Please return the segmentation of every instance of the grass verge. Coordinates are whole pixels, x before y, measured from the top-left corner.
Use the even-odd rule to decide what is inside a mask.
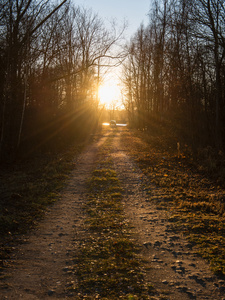
[[[140,263],[138,256],[139,248],[131,238],[131,234],[129,224],[124,215],[122,202],[123,192],[116,173],[112,167],[112,163],[108,157],[107,153],[110,148],[110,137],[99,154],[99,160],[95,169],[88,183],[88,200],[85,209],[87,214],[85,238],[81,242],[80,247],[74,258],[74,270],[77,281],[69,288],[77,294],[78,299],[122,299],[126,300],[141,299],[150,299],[149,293],[152,291],[152,286],[145,286]]]
[[[0,179],[1,183],[0,190],[1,195],[0,204],[0,267],[4,266],[4,262],[8,258],[12,248],[17,240],[23,242],[21,234],[25,233],[36,224],[37,220],[43,216],[44,212],[48,206],[58,200],[60,196],[60,192],[63,187],[70,172],[75,166],[74,158],[79,154],[83,146],[84,145],[77,145],[62,153],[48,154],[33,158],[33,160],[25,161],[22,162],[1,170],[0,173]]]
[[[188,157],[181,153],[178,157],[175,145],[173,148],[168,145],[162,136],[147,135],[139,132],[137,134],[126,131],[123,136],[123,141],[130,153],[136,160],[140,167],[149,179],[150,185],[145,187],[151,200],[155,202],[159,209],[163,209],[171,211],[172,215],[170,219],[175,231],[183,232],[192,243],[203,258],[208,260],[212,269],[216,274],[225,277],[225,191],[223,187],[200,171],[194,162]]]

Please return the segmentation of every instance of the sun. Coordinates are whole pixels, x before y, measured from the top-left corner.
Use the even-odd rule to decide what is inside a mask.
[[[116,83],[112,81],[108,81],[110,82],[103,83],[99,88],[99,97],[100,105],[104,105],[106,108],[111,109],[109,108],[114,108],[121,105],[120,102],[120,90],[117,83]]]

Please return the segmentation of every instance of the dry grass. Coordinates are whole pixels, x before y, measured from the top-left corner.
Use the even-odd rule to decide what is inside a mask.
[[[77,145],[62,153],[45,155],[36,157],[31,160],[12,165],[6,168],[2,168],[0,174],[0,179],[1,183],[0,190],[1,195],[0,204],[0,266],[2,266],[4,260],[8,258],[11,250],[16,241],[21,239],[21,234],[25,233],[36,224],[37,220],[42,217],[47,207],[59,199],[61,191],[69,175],[70,171],[74,168],[75,164],[73,160],[77,154],[81,151],[82,147],[81,145],[77,146]]]
[[[173,212],[173,216],[170,221],[173,222],[174,230],[182,231],[193,244],[201,255],[210,262],[213,271],[217,274],[223,276],[225,275],[225,190],[221,183],[221,178],[210,173],[208,168],[206,168],[207,162],[203,160],[195,160],[186,153],[190,153],[185,146],[178,157],[175,140],[173,146],[171,146],[173,140],[170,141],[170,147],[166,142],[164,135],[156,136],[133,132],[124,132],[123,140],[129,152],[136,160],[140,167],[150,180],[151,186],[145,187],[149,194],[151,200],[155,202],[159,208],[169,210]],[[221,164],[221,157],[220,160],[220,169],[217,173],[222,174],[225,169],[225,166]],[[152,183],[156,187],[152,190]]]

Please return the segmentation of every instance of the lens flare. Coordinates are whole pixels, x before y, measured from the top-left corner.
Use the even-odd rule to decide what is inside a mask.
[[[120,90],[118,86],[115,82],[111,81],[103,84],[99,87],[99,97],[100,105],[104,105],[105,107],[109,109],[112,108],[121,107],[120,94]]]

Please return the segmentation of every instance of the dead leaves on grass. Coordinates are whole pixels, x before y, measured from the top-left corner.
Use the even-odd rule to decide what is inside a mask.
[[[156,203],[159,208],[172,211],[173,215],[170,220],[173,224],[174,230],[183,231],[186,235],[196,246],[200,254],[209,261],[214,272],[221,275],[225,275],[225,191],[222,187],[218,186],[216,182],[209,179],[201,173],[199,173],[199,169],[193,164],[192,159],[182,155],[178,160],[176,151],[172,152],[171,149],[165,147],[165,143],[155,145],[151,142],[151,138],[141,139],[134,135],[126,134],[123,140],[129,152],[135,159],[151,183],[151,187],[146,187],[150,199]],[[151,188],[153,183],[156,189]],[[159,194],[161,200],[159,201]]]

